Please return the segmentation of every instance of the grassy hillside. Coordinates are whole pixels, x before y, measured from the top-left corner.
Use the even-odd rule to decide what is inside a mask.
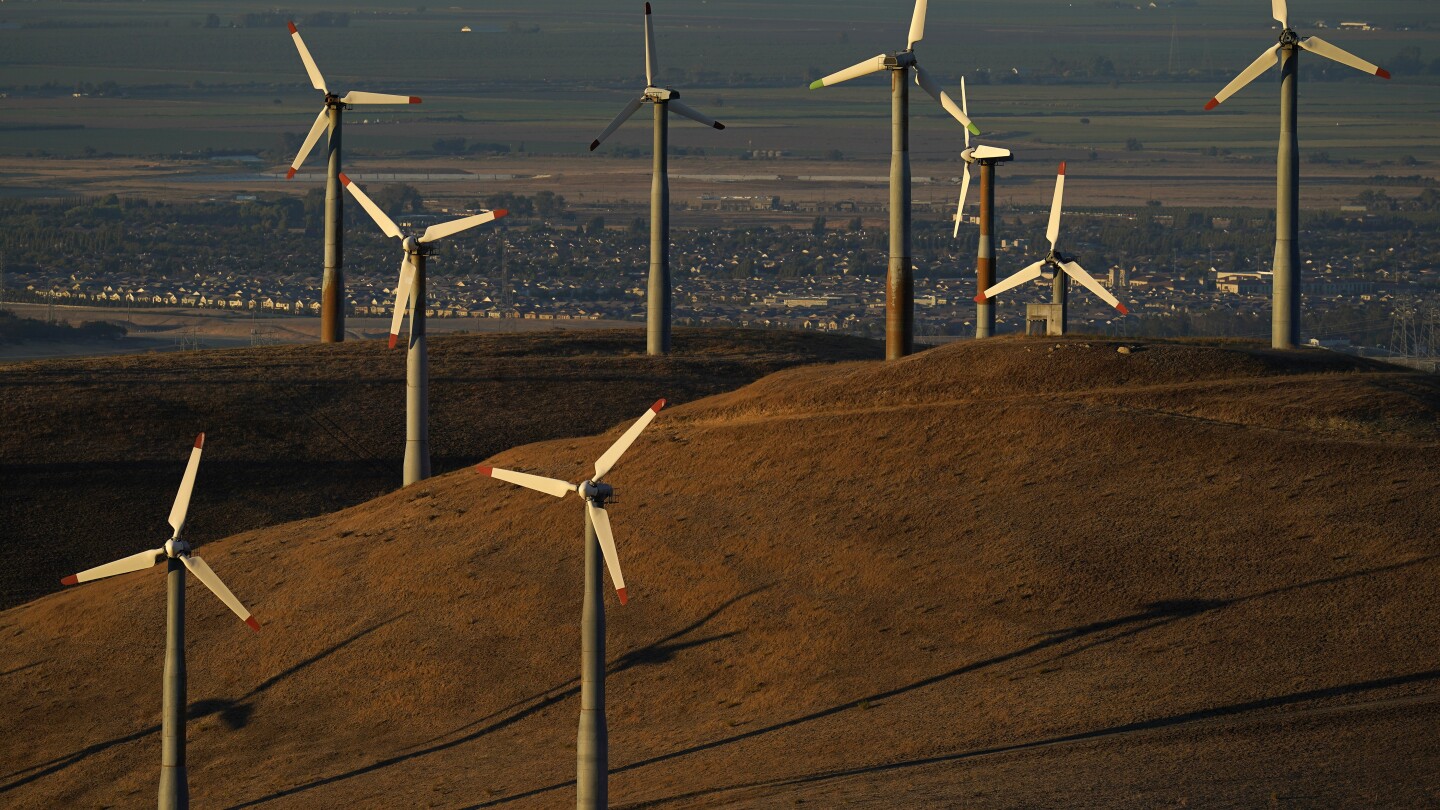
[[[665,410],[610,476],[619,497],[611,510],[632,601],[622,609],[609,597],[611,797],[615,807],[1420,807],[1440,801],[1440,622],[1439,381],[1322,352],[1281,354],[1237,345],[1149,344],[1123,355],[1112,341],[1015,339],[947,346],[899,362],[794,368],[737,391]],[[339,512],[207,543],[204,553],[265,626],[253,636],[211,596],[190,588],[191,784],[197,807],[561,807],[573,802],[581,546],[578,502],[560,502],[462,470]],[[154,800],[164,595],[160,576],[138,574],[87,585],[0,613],[0,801],[11,807],[142,806]],[[619,423],[600,436],[545,442],[498,453],[495,464],[574,480],[619,433]]]
[[[405,433],[405,352],[387,350],[379,340],[328,346],[294,346],[7,365],[0,409],[0,543],[8,563],[0,568],[0,608],[57,590],[59,576],[162,542],[171,533],[166,521],[194,434],[205,430],[209,439],[186,532],[198,544],[244,530],[324,514],[400,487]],[[661,395],[678,403],[732,389],[792,364],[879,356],[881,347],[870,341],[773,332],[681,330],[671,359],[646,358],[641,331],[431,338],[431,445],[435,473],[451,471],[517,444],[594,433],[638,413]]]

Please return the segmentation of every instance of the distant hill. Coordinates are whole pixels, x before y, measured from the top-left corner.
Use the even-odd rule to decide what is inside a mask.
[[[0,411],[0,528],[0,607],[7,607],[58,589],[61,576],[169,537],[166,521],[194,434],[205,430],[209,438],[186,534],[200,544],[239,531],[332,512],[400,487],[404,442],[405,352],[375,340],[326,346],[310,345],[39,362],[5,366]],[[736,388],[789,365],[880,356],[879,344],[859,339],[767,331],[679,330],[675,355],[664,360],[645,357],[643,332],[621,331],[431,338],[431,437],[434,471],[451,471],[513,445],[594,433],[642,411],[659,396],[679,403]]]
[[[51,323],[21,316],[8,309],[0,309],[0,345],[21,343],[42,342],[114,341],[124,337],[127,331],[119,325],[98,321],[86,322],[78,326],[65,323]]]
[[[1440,535],[1440,379],[1318,351],[1279,353],[1251,346],[1009,338],[937,348],[904,360],[792,368],[735,391],[666,409],[608,478],[618,491],[611,513],[632,599],[623,609],[608,595],[612,807],[721,807],[1199,807],[1418,808],[1440,799]],[[578,502],[563,503],[462,470],[337,512],[204,543],[204,554],[265,626],[252,635],[214,599],[191,586],[189,763],[196,807],[556,808],[573,803],[581,543]],[[17,808],[141,806],[154,801],[165,588],[157,571],[90,584],[0,612],[0,803]],[[495,464],[574,480],[630,420],[614,419],[602,435],[526,445],[494,455]],[[340,375],[298,353],[261,407],[278,407],[310,375]],[[556,381],[507,371],[499,410],[542,407],[533,392]],[[263,447],[244,433],[233,469],[284,456],[290,444]],[[88,425],[37,440],[69,454],[98,430]],[[167,478],[175,466],[169,447],[130,472]],[[224,495],[224,470],[201,482],[208,499]],[[252,508],[276,508],[286,495],[279,485]],[[487,412],[471,406],[466,424],[480,436]],[[456,343],[442,377],[457,380]],[[192,390],[222,390],[218,377]]]

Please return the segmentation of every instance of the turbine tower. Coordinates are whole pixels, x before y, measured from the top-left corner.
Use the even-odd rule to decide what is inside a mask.
[[[724,125],[702,114],[679,100],[680,93],[674,89],[657,87],[658,71],[654,38],[651,20],[651,5],[647,1],[644,14],[646,87],[640,98],[632,100],[589,146],[592,152],[647,102],[653,105],[654,135],[651,201],[650,265],[647,294],[647,355],[664,355],[669,353],[671,338],[671,283],[668,257],[669,241],[668,130],[668,111],[673,111],[707,126],[722,130]]]
[[[1013,159],[1009,150],[982,145],[971,148],[971,132],[966,128],[964,137],[966,149],[961,153],[965,164],[961,189],[955,217],[953,237],[957,237],[961,223],[965,221],[964,208],[971,183],[970,164],[980,163],[981,171],[980,196],[978,223],[979,233],[977,263],[977,291],[982,292],[994,284],[994,170],[996,165]],[[976,339],[993,337],[995,329],[995,305],[988,300],[977,300]],[[962,110],[968,117],[968,100],[964,78],[961,78]]]
[[[594,476],[578,484],[482,465],[476,469],[485,475],[560,498],[573,491],[579,494],[585,501],[585,578],[582,614],[582,673],[581,710],[577,742],[577,807],[581,810],[602,810],[608,806],[608,733],[605,716],[605,617],[601,563],[602,555],[621,604],[627,603],[626,589],[605,504],[613,495],[613,487],[600,482],[666,403],[661,398],[596,461]]]
[[[422,103],[419,97],[352,91],[341,98],[330,91],[294,24],[289,22],[289,31],[313,86],[324,94],[324,104],[287,173],[287,179],[293,178],[324,131],[329,129],[329,145],[324,228],[325,238],[324,271],[322,282],[321,342],[342,342],[344,338],[345,301],[342,250],[343,238],[342,193],[339,185],[342,111],[351,105],[380,104],[385,105]]]
[[[965,113],[917,61],[912,47],[923,38],[928,0],[916,0],[905,50],[892,54],[882,54],[813,82],[810,87],[813,91],[883,70],[891,71],[892,117],[891,121],[892,141],[890,184],[890,224],[886,298],[886,359],[897,359],[912,353],[914,340],[913,318],[914,314],[913,271],[911,252],[911,176],[909,158],[909,107],[908,96],[909,74],[913,68],[915,81],[972,134],[981,134]]]
[[[1073,278],[1122,314],[1128,314],[1128,309],[1075,261],[1073,257],[1060,253],[1057,244],[1059,235],[1065,180],[1066,164],[1062,162],[1059,167],[1047,234],[1052,248],[1046,258],[1027,267],[1005,281],[986,289],[974,299],[979,303],[1031,280],[1042,278],[1053,283],[1053,303],[1052,316],[1058,323],[1058,328],[1051,324],[1051,334],[1065,334],[1068,302],[1068,277]]]
[[[181,537],[203,447],[204,437],[203,432],[197,436],[168,521],[174,530],[172,537],[160,548],[146,551],[63,578],[61,584],[72,585],[149,568],[163,560],[167,562],[167,620],[163,686],[162,741],[162,766],[158,797],[159,810],[184,810],[189,804],[185,751],[185,721],[187,710],[187,691],[184,643],[184,588],[187,569],[253,630],[258,631],[260,625],[213,571]]]
[[[1278,63],[1281,70],[1281,120],[1277,167],[1276,242],[1273,267],[1272,318],[1272,348],[1292,349],[1299,344],[1299,314],[1301,299],[1298,210],[1299,206],[1299,167],[1297,123],[1298,108],[1298,52],[1304,50],[1379,77],[1390,79],[1388,72],[1317,37],[1302,38],[1289,26],[1287,0],[1271,0],[1273,17],[1283,26],[1278,44],[1268,49],[1206,104],[1205,110],[1213,109]]]
[[[402,239],[403,256],[390,332],[389,347],[395,348],[407,305],[411,310],[407,365],[407,428],[402,485],[407,486],[431,476],[428,436],[428,361],[425,338],[426,282],[425,275],[426,259],[435,241],[506,216],[507,210],[499,209],[430,226],[418,237],[404,235],[399,228],[361,189],[342,173],[338,178],[387,236]]]

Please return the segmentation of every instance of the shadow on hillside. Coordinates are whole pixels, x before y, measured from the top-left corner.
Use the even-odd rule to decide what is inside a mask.
[[[413,750],[377,762],[231,806],[228,810],[251,807],[370,773],[469,743],[515,724],[581,693],[578,677],[520,700],[465,725],[412,746]],[[730,632],[682,642],[678,640],[707,624],[733,605],[758,594],[771,587],[767,585],[729,599],[699,619],[651,644],[620,655],[607,665],[607,676],[636,667],[653,665],[670,661],[678,652],[736,636],[739,632]]]
[[[750,782],[693,791],[624,805],[629,810],[635,810],[737,790],[793,786],[863,775],[890,772],[1119,736],[1235,717],[1261,711],[1328,699],[1369,693],[1401,686],[1440,681],[1440,670],[1428,670],[1407,675],[1375,679],[1189,712],[1039,740],[972,750],[905,761],[829,771],[774,780]],[[1310,712],[1351,711],[1440,701],[1440,695],[1433,694],[1377,700],[1334,707],[1314,707]],[[480,808],[492,805],[473,805]]]
[[[1041,640],[1022,648],[968,664],[897,688],[862,696],[791,719],[612,768],[611,774],[618,774],[726,746],[816,721],[851,710],[862,703],[872,705],[959,677],[1083,639],[1087,640],[1080,648],[1066,652],[1073,653],[1105,645],[1185,619],[1249,602],[1296,591],[1404,569],[1439,559],[1440,555],[1431,555],[1404,562],[1305,582],[1229,599],[1210,600],[1194,599],[1167,600],[1150,604],[1137,612],[1123,617],[1085,624],[1047,634]],[[470,806],[466,810],[491,807],[573,786],[575,781],[566,781]]]
[[[258,685],[238,699],[205,699],[191,703],[187,710],[187,722],[217,714],[231,730],[245,727],[254,708],[249,701],[286,679],[346,647],[358,640],[406,615],[402,613],[358,632],[338,643],[295,664]],[[136,741],[160,732],[161,726],[157,724],[118,738],[95,744],[63,756],[6,774],[3,778],[21,777],[0,786],[1,794],[60,771],[104,751]]]

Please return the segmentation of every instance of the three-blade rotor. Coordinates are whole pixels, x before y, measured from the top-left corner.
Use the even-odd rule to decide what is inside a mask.
[[[1389,72],[1316,36],[1301,38],[1291,29],[1288,20],[1288,8],[1286,0],[1272,0],[1272,16],[1283,26],[1279,44],[1266,49],[1257,59],[1219,92],[1205,106],[1206,111],[1213,110],[1274,66],[1282,64],[1284,47],[1288,44],[1366,73],[1386,79],[1392,78]]]
[[[979,135],[980,131],[968,117],[968,113],[949,96],[938,83],[918,62],[913,52],[913,46],[923,38],[928,5],[928,0],[916,0],[905,51],[892,55],[882,54],[826,76],[809,84],[811,90],[828,87],[884,70],[914,70],[915,82],[954,118],[972,134]]]
[[[197,436],[168,520],[174,531],[172,538],[163,547],[145,551],[65,577],[60,581],[65,585],[72,585],[132,572],[152,567],[172,557],[176,558],[245,623],[253,630],[259,631],[259,624],[210,567],[179,538],[186,519],[204,444],[204,433]]]
[[[302,144],[287,173],[287,179],[293,178],[312,150],[322,133],[329,127],[331,106],[419,104],[423,100],[414,96],[352,91],[340,98],[330,93],[322,74],[292,20],[288,25],[292,39],[314,88],[325,94],[325,103]]]
[[[396,296],[389,338],[389,348],[395,348],[407,312],[413,312],[413,306],[423,306],[425,302],[416,300],[415,289],[418,271],[412,256],[424,252],[428,245],[445,238],[506,216],[509,212],[504,209],[497,209],[430,226],[418,237],[405,238],[400,228],[364,191],[342,172],[339,176],[342,183],[387,237],[402,238],[404,255],[396,288]]]
[[[484,465],[477,466],[477,471],[484,475],[559,498],[574,491],[585,499],[586,511],[595,532],[620,603],[625,604],[628,599],[617,551],[607,512],[604,508],[604,499],[609,496],[609,488],[600,484],[601,480],[615,465],[666,403],[662,398],[624,432],[596,462],[594,475],[576,485],[561,480]]]
[[[1029,266],[1007,279],[994,285],[975,297],[975,301],[981,303],[1002,293],[1043,276],[1053,276],[1053,272],[1062,272],[1074,279],[1108,304],[1123,314],[1129,314],[1128,308],[1106,289],[1079,264],[1060,253],[1058,246],[1066,172],[1066,164],[1062,162],[1058,170],[1056,186],[1046,234],[1051,246],[1050,254],[1044,259]]]
[[[963,217],[963,212],[971,181],[970,162],[967,158],[964,163],[962,183],[955,218],[954,228],[952,238],[958,237],[958,233]],[[960,89],[962,97],[962,111],[968,116],[968,99],[964,77],[962,76],[960,82]],[[971,133],[967,127],[964,131],[964,141],[965,149],[969,151],[971,140]]]
[[[680,94],[675,90],[656,86],[659,74],[652,20],[651,4],[646,1],[644,17],[645,53],[645,70],[647,86],[639,98],[631,100],[590,145],[590,151],[594,151],[646,103],[665,104],[667,109],[711,128],[723,131],[724,125],[678,100]]]

